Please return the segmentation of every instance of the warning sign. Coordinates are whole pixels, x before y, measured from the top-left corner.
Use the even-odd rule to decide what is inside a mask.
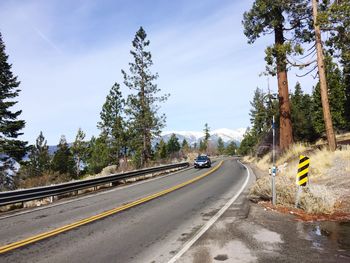
[[[310,162],[310,160],[308,157],[301,155],[300,154],[299,166],[298,164],[297,180],[297,184],[300,186],[306,186],[306,185],[308,181],[308,174]]]

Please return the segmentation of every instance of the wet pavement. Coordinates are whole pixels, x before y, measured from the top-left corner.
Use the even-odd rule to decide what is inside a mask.
[[[350,262],[350,222],[302,222],[297,220],[295,216],[288,214],[283,214],[263,207],[247,201],[247,190],[219,219],[177,262],[184,263],[238,262],[338,262]]]

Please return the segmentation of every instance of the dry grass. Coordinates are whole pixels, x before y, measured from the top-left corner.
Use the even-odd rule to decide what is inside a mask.
[[[279,157],[277,161],[278,171],[276,179],[277,203],[288,207],[294,206],[295,202],[297,187],[295,182],[296,180],[297,168],[299,160],[299,155],[305,155],[310,157],[309,184],[305,189],[300,199],[300,205],[306,212],[316,214],[330,214],[335,211],[337,203],[350,198],[350,148],[342,151],[338,150],[334,152],[329,151],[325,148],[320,150],[312,150],[309,145],[296,144]],[[272,166],[271,161],[271,156],[267,155],[261,159],[245,158],[245,161],[253,162],[265,175],[258,179],[251,189],[250,194],[252,199],[258,199],[269,200],[271,197],[271,179],[268,175],[268,168]]]
[[[349,140],[350,138],[350,131],[349,133],[345,133],[336,135],[337,142],[338,141]],[[327,140],[325,139],[320,139],[316,141],[315,145],[322,145],[327,143]]]
[[[335,192],[323,185],[312,185],[307,188],[303,192],[300,199],[300,207],[308,213],[313,214],[331,214],[334,212],[338,197]]]
[[[349,133],[345,133],[340,135],[336,135],[337,140],[346,140],[350,139],[350,131]]]
[[[18,188],[20,189],[31,188],[35,187],[44,186],[52,184],[56,184],[66,182],[70,180],[70,177],[67,175],[56,173],[46,173],[41,176],[33,177],[27,177],[21,178],[18,183]]]

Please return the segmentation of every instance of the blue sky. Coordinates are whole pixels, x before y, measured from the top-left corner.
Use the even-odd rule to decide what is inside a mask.
[[[168,100],[161,108],[161,112],[167,115],[167,124],[165,130],[202,130],[206,121],[212,129],[223,128],[235,129],[249,126],[250,101],[256,87],[267,88],[267,78],[259,76],[265,69],[264,48],[272,42],[271,36],[260,38],[254,45],[248,45],[241,24],[243,12],[249,10],[253,1],[219,1],[215,0],[181,1],[161,0],[143,1],[81,0],[19,1],[0,1],[0,29],[9,59],[13,66],[12,70],[21,82],[18,108],[24,110],[21,116],[26,122],[23,138],[33,144],[41,130],[50,144],[57,144],[61,135],[66,135],[68,141],[73,141],[79,126],[86,132],[88,137],[100,134],[96,126],[104,100],[114,82],[122,83],[121,69],[128,69],[132,39],[140,26],[144,27],[151,42],[150,48],[154,63],[153,72],[159,72],[157,83],[162,92],[171,94]],[[289,86],[292,91],[296,81],[300,81],[305,92],[310,92],[315,81],[311,76],[304,78],[297,78],[292,70],[289,75]],[[273,91],[277,90],[277,80],[270,76],[270,86]],[[129,92],[126,87],[122,87],[124,95]]]

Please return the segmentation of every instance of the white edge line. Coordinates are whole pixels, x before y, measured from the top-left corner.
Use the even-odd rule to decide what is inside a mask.
[[[193,168],[194,167],[190,165],[189,167],[177,170],[168,174],[147,179],[134,182],[134,183],[128,185],[117,187],[111,189],[105,190],[95,193],[91,192],[84,196],[79,197],[64,201],[55,203],[47,204],[39,207],[33,208],[29,208],[29,210],[16,212],[12,214],[1,216],[0,215],[0,220],[22,215],[48,209],[51,208],[66,204],[98,196],[110,193],[111,192],[122,190],[127,188],[136,186],[142,184],[147,183],[167,177],[185,171],[189,170]]]
[[[243,164],[239,161],[238,162],[246,168],[248,175],[244,183],[236,195],[229,200],[212,218],[208,221],[206,225],[204,225],[194,237],[186,243],[182,249],[172,258],[167,262],[169,263],[175,263],[182,255],[186,253],[195,242],[213,225],[222,215],[235,201],[238,197],[243,191],[247,185],[250,177],[250,173],[248,168]]]

